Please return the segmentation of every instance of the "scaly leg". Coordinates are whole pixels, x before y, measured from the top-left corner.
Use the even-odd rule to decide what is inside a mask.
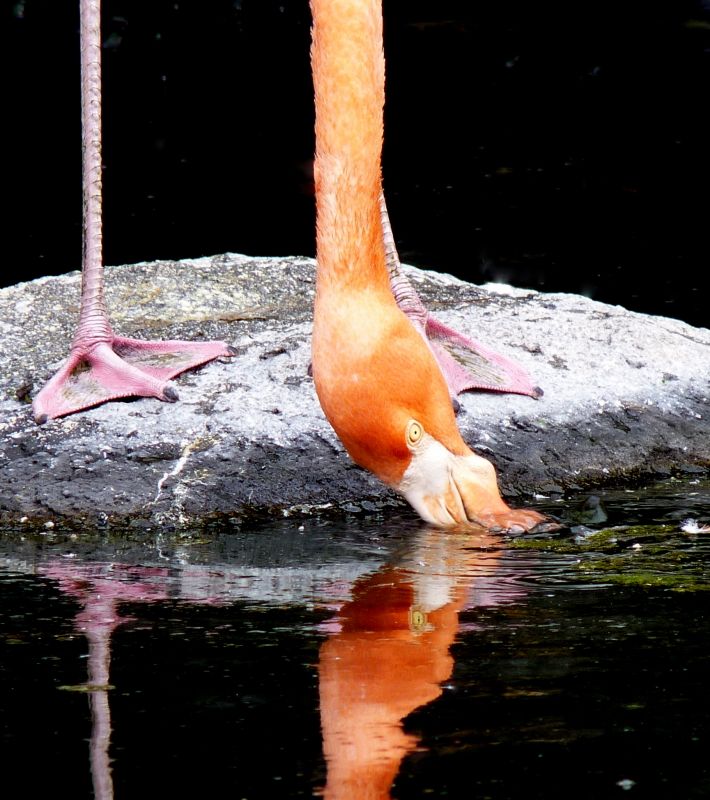
[[[178,399],[177,392],[167,381],[182,372],[223,356],[234,356],[235,350],[223,342],[184,342],[180,341],[148,342],[115,336],[109,323],[104,298],[104,274],[102,254],[101,97],[101,61],[100,0],[81,0],[81,50],[84,242],[80,317],[69,357],[62,367],[37,395],[33,403],[34,418],[40,423],[86,409],[107,401],[134,396],[149,396],[172,402]]]
[[[487,347],[460,334],[432,317],[409,280],[402,271],[391,227],[383,192],[380,196],[380,208],[387,265],[392,291],[398,305],[429,344],[445,377],[452,398],[464,391],[472,389],[522,394],[537,398],[543,395],[542,389],[533,385],[525,370],[510,360]]]

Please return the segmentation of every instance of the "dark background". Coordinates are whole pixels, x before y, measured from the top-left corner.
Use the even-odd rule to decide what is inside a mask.
[[[703,294],[708,254],[708,104],[710,97],[710,0],[598,0],[594,3],[500,0],[384,0],[385,44],[388,71],[383,172],[394,230],[403,261],[480,282],[499,280],[547,291],[574,291],[636,310],[676,317],[697,325],[709,325]],[[314,205],[311,180],[313,114],[309,64],[310,16],[307,0],[104,0],[104,261],[109,264],[210,255],[226,251],[258,255],[314,255]],[[4,145],[3,285],[81,267],[81,211],[78,1],[0,0]]]

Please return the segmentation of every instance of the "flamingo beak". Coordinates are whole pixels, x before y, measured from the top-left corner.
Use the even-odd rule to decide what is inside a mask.
[[[527,532],[546,520],[543,516],[532,510],[516,510],[509,508],[500,496],[494,467],[490,462],[470,451],[464,455],[456,455],[431,436],[425,433],[418,446],[412,449],[412,459],[399,484],[396,488],[426,521],[441,527],[462,527],[480,526],[493,530],[504,530],[516,533]]]

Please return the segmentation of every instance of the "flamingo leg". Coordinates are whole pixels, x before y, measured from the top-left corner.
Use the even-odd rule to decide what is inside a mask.
[[[543,394],[542,389],[533,385],[525,370],[514,362],[482,344],[459,333],[440,322],[429,313],[418,294],[402,270],[393,235],[383,192],[380,196],[380,210],[387,265],[391,288],[398,305],[429,345],[446,380],[452,399],[465,390],[484,390],[527,395],[537,399]]]
[[[108,401],[135,396],[155,397],[171,402],[179,399],[176,390],[168,384],[169,380],[184,371],[201,365],[222,356],[232,356],[236,351],[224,342],[144,341],[115,336],[110,325],[104,299],[104,273],[102,249],[101,72],[100,0],[80,0],[81,32],[83,222],[84,238],[80,316],[69,357],[58,371],[41,390],[33,401],[33,414],[38,423],[84,410]]]

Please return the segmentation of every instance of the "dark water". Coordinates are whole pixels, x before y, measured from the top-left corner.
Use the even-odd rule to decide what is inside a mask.
[[[710,521],[710,481],[698,479],[600,495],[601,502],[580,509],[581,498],[539,500],[540,507],[561,517],[571,527],[546,536],[518,538],[432,531],[404,511],[399,517],[288,520],[252,529],[210,529],[177,536],[156,531],[139,538],[106,532],[73,537],[56,528],[39,535],[6,530],[0,540],[0,744],[7,786],[11,775],[22,787],[4,797],[185,797],[290,798],[318,795],[343,798],[520,798],[707,797],[710,792],[710,696],[710,532],[692,532]]]

